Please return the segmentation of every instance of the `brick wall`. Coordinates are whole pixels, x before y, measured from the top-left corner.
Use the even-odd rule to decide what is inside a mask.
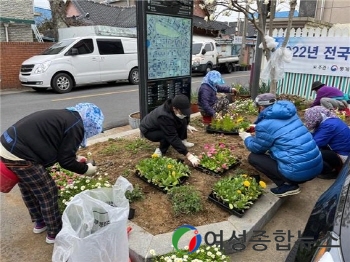
[[[0,69],[1,84],[0,89],[9,89],[22,88],[18,78],[19,73],[22,62],[34,55],[38,54],[53,44],[48,42],[43,43],[33,42],[2,42],[0,47],[1,47],[0,59],[1,71]]]
[[[22,1],[24,0],[1,0],[1,11],[0,13],[2,17],[12,18],[33,20],[34,18],[33,5],[33,1],[28,0]]]

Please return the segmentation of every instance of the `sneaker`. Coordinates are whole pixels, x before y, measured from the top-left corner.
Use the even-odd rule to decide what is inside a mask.
[[[294,195],[300,193],[300,189],[298,185],[282,184],[284,185],[279,186],[275,188],[270,189],[270,192],[274,195],[278,197],[286,197],[284,196]]]
[[[154,153],[155,154],[159,156],[157,157],[162,157],[162,153],[160,149],[158,148],[157,147]]]
[[[55,236],[53,235],[47,235],[46,238],[46,243],[50,244],[54,244],[55,242]]]
[[[189,148],[194,146],[194,143],[189,142],[185,139],[186,140],[182,140],[182,142],[185,146]]]
[[[44,221],[40,221],[42,222],[35,222],[35,225],[33,229],[33,232],[37,234],[41,233],[47,230],[47,227]]]

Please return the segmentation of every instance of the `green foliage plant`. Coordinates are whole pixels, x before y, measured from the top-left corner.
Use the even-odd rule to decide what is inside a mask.
[[[225,170],[228,170],[232,165],[237,163],[238,159],[234,154],[234,148],[229,146],[224,143],[219,143],[215,144],[205,144],[204,147],[204,151],[199,155],[200,163],[201,166],[215,172],[221,172]]]
[[[173,209],[175,216],[192,214],[200,211],[203,210],[203,207],[199,191],[194,188],[193,186],[185,185],[183,186],[175,187],[171,188],[168,192],[169,199],[172,204]]]
[[[145,199],[143,198],[145,197],[141,187],[137,184],[133,187],[133,190],[131,191],[127,191],[125,192],[125,196],[129,201],[130,203],[138,201]]]
[[[251,177],[246,174],[242,174],[234,176],[226,177],[222,178],[215,183],[213,187],[213,193],[216,198],[223,201],[224,203],[228,204],[229,208],[231,209],[235,208],[241,210],[248,209],[253,203],[263,192],[266,187],[266,182],[262,181],[257,182],[254,178]]]
[[[182,163],[174,159],[166,157],[159,157],[154,153],[151,158],[142,159],[136,166],[136,168],[139,172],[140,176],[146,178],[149,183],[152,183],[162,188],[167,191],[172,187],[179,185],[180,179],[181,178],[190,176],[190,171],[189,166]]]
[[[136,138],[136,139],[129,141],[127,145],[125,147],[127,150],[133,153],[137,153],[142,151],[147,150],[152,148],[151,144],[148,141],[148,140],[141,138]]]
[[[234,109],[235,113],[240,114],[257,115],[258,115],[258,110],[253,100],[249,99],[245,99],[243,100],[239,100],[235,101],[235,105]]]

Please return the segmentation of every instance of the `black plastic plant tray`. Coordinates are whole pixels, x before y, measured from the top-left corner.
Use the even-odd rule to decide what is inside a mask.
[[[224,170],[220,172],[217,172],[206,168],[200,165],[194,168],[206,174],[216,176],[222,176],[223,174],[229,170],[231,170],[239,166],[240,165],[240,161],[238,159],[237,162],[233,164],[227,169]]]
[[[147,178],[146,178],[143,176],[141,176],[139,170],[136,170],[135,174],[138,178],[142,180],[151,186],[161,191],[166,194],[167,192],[168,191],[164,189],[164,188],[157,185],[151,182],[148,182]],[[179,184],[175,186],[179,186],[182,185],[187,181],[188,177],[189,176],[184,176],[179,178]]]
[[[228,204],[221,200],[217,199],[213,192],[212,191],[208,197],[208,200],[213,202],[214,203],[218,206],[226,211],[231,214],[241,218],[245,214],[245,210],[237,209],[236,208],[230,209]]]
[[[238,130],[226,131],[214,129],[209,125],[206,128],[206,132],[210,134],[214,134],[215,133],[219,134],[232,135],[237,135],[239,134]]]

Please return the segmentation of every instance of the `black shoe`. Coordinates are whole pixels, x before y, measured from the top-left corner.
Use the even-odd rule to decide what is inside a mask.
[[[331,173],[322,174],[318,175],[317,178],[324,179],[336,179],[337,177],[337,173],[333,172],[329,172]]]
[[[274,195],[278,197],[283,197],[291,195],[299,194],[301,192],[299,187],[298,185],[294,185],[284,184],[275,188],[270,189],[270,192]]]

